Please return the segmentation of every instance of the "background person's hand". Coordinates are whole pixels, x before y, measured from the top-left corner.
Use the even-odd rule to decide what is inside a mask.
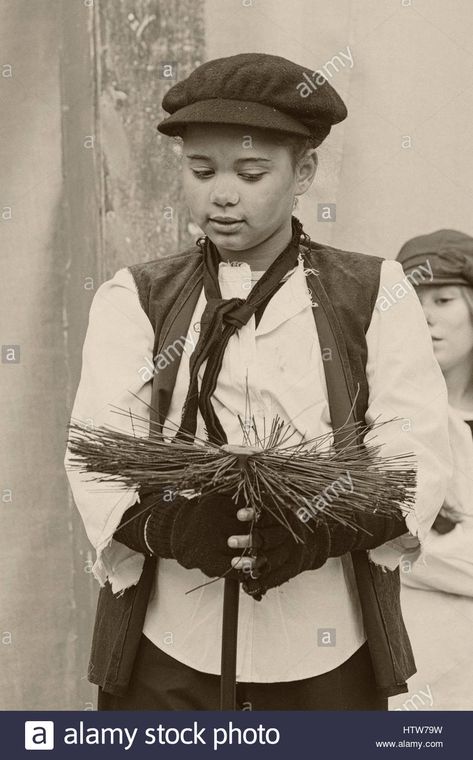
[[[432,530],[442,535],[451,532],[455,527],[457,523],[462,521],[461,516],[455,509],[445,502],[436,517],[432,526]]]

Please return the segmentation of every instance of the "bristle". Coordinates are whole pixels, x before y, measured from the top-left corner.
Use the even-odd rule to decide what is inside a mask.
[[[233,493],[236,502],[240,496],[256,510],[266,509],[292,533],[286,514],[317,503],[322,495],[329,493],[342,476],[349,473],[352,490],[338,492],[336,498],[324,508],[324,512],[343,524],[354,526],[352,514],[375,511],[387,515],[411,510],[415,502],[416,481],[415,458],[411,453],[386,457],[381,454],[382,445],[373,443],[376,436],[371,437],[369,446],[362,442],[363,436],[388,422],[376,422],[369,426],[358,423],[346,425],[340,430],[290,444],[296,430],[278,416],[272,419],[268,436],[264,418],[262,438],[252,416],[253,446],[262,449],[248,458],[248,467],[241,469],[238,457],[205,440],[189,435],[177,440],[169,432],[177,433],[178,426],[167,425],[162,431],[140,436],[136,434],[144,418],[117,407],[117,411],[130,418],[133,433],[129,434],[111,427],[90,428],[79,421],[71,421],[69,428],[69,467],[93,474],[95,480],[101,483],[113,482],[127,488],[139,486],[158,490],[172,484],[177,492],[189,490]],[[246,446],[251,444],[249,433],[239,416]],[[333,432],[339,433],[340,447],[333,447]]]

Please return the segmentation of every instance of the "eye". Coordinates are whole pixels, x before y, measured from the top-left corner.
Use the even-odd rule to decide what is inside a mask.
[[[213,170],[207,169],[191,169],[191,170],[194,175],[195,176],[200,179],[206,179],[212,176],[213,174]]]
[[[264,176],[265,172],[261,173],[241,173],[238,175],[244,179],[244,180],[252,182],[258,181]]]
[[[446,303],[455,299],[452,298],[439,298],[435,300],[435,302],[441,304]]]

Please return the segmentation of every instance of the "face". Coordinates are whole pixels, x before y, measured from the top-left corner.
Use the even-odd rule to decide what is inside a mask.
[[[442,370],[448,370],[460,363],[473,352],[473,322],[468,305],[459,286],[419,286],[416,290],[422,305],[432,337],[434,352]]]
[[[315,170],[313,161],[295,170],[292,164],[290,151],[287,147],[276,144],[262,131],[248,128],[229,125],[193,125],[186,128],[183,152],[183,190],[193,220],[221,251],[247,251],[260,245],[288,227],[293,209],[294,196],[305,192],[311,184]]]

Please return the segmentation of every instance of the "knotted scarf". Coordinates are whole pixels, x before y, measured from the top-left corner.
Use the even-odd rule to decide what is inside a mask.
[[[292,238],[288,245],[264,273],[252,289],[246,299],[238,298],[222,299],[218,277],[219,266],[221,258],[217,248],[207,236],[202,244],[204,272],[203,277],[204,291],[207,303],[200,321],[199,339],[190,359],[189,368],[190,377],[187,395],[184,403],[180,426],[176,439],[187,438],[196,434],[198,409],[200,411],[205,424],[209,441],[220,446],[228,442],[226,435],[212,405],[211,396],[215,390],[226,347],[230,339],[242,326],[246,325],[258,309],[267,302],[278,288],[281,280],[287,272],[297,264],[301,236],[305,235],[301,222],[292,215]],[[207,362],[204,372],[199,393],[198,373],[203,363],[207,358]]]

